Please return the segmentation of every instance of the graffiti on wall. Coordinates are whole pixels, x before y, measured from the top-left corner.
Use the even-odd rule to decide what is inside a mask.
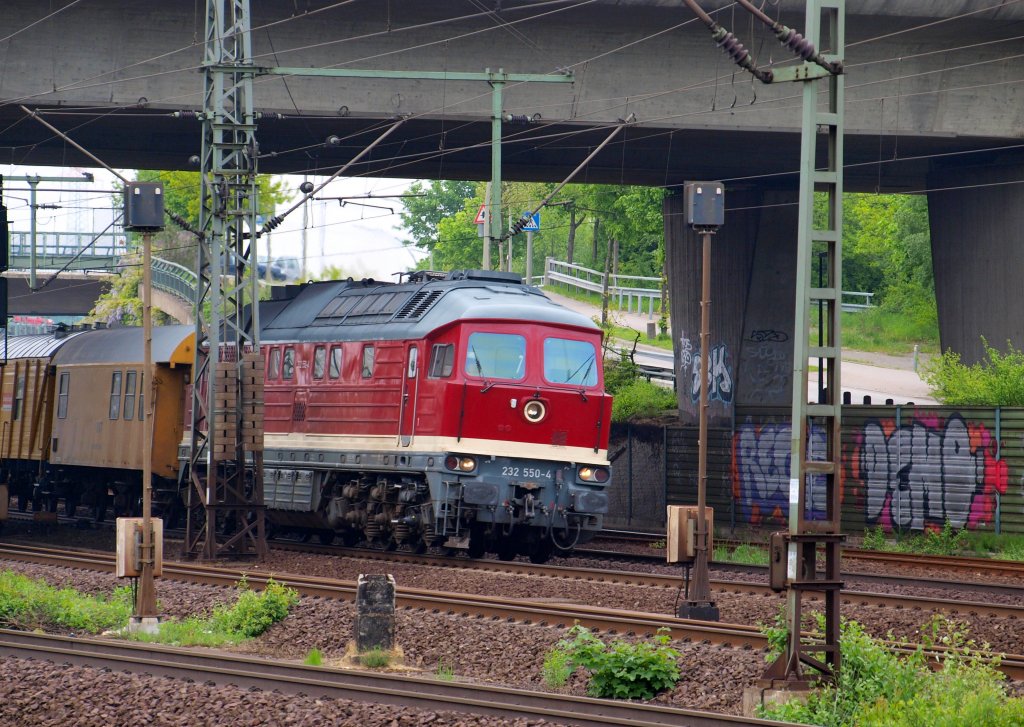
[[[784,524],[788,519],[791,441],[792,429],[788,422],[780,424],[771,423],[755,424],[749,419],[735,431],[733,442],[734,450],[733,495],[742,519],[754,526],[765,524]],[[805,486],[806,519],[824,519],[826,512],[826,481],[824,475],[809,477]],[[823,428],[811,428],[808,433],[808,452],[811,459],[823,459],[826,449],[826,437]]]
[[[953,527],[981,527],[993,521],[996,503],[996,493],[1006,494],[1008,471],[1007,462],[996,459],[997,443],[984,424],[968,423],[959,413],[944,418],[938,414],[918,415],[911,422],[897,427],[894,418],[865,423],[845,469],[864,490],[865,504],[865,522],[869,525],[880,525],[884,530],[903,529],[920,530],[929,527],[940,527],[948,520]]]
[[[788,344],[789,336],[784,331],[766,330],[754,330],[744,344],[744,369],[748,371],[749,403],[775,403],[787,397],[789,383],[792,377],[792,345]]]
[[[728,348],[724,343],[711,348],[709,355],[708,390],[708,401],[719,401],[729,405],[733,402],[734,388]],[[700,401],[700,373],[701,353],[684,334],[680,339],[680,380],[686,380],[689,373],[691,402],[695,404]]]

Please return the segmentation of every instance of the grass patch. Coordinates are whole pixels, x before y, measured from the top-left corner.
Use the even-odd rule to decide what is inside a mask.
[[[911,353],[915,344],[919,346],[919,351],[923,353],[939,353],[939,343],[937,325],[920,322],[916,317],[887,311],[878,308],[855,313],[843,313],[841,318],[843,347],[864,351],[885,353],[897,355]]]
[[[728,562],[749,565],[767,565],[769,561],[768,553],[766,549],[755,545],[741,544],[733,549],[723,546],[714,547],[713,560],[720,562]]]
[[[870,636],[855,621],[844,621],[841,626],[840,644],[842,663],[838,685],[823,685],[809,693],[806,702],[795,701],[759,709],[759,716],[814,725],[877,727],[951,727],[968,724],[977,727],[998,727],[1024,724],[1024,699],[1009,697],[1005,687],[1005,676],[978,654],[979,647],[958,625],[937,616],[921,629],[923,648],[938,644],[951,648],[937,670],[932,670],[921,647],[909,655],[896,655],[885,645]],[[784,645],[776,626],[766,631],[773,646]]]
[[[453,682],[455,678],[454,665],[451,664],[443,660],[441,660],[438,665],[436,675],[439,680],[447,682]]]
[[[132,613],[133,605],[131,590],[125,587],[116,588],[109,597],[84,595],[70,588],[56,588],[41,580],[34,580],[8,570],[0,573],[0,624],[8,628],[27,630],[55,628],[95,634],[110,629],[123,627]]]
[[[263,591],[257,592],[250,589],[244,578],[239,585],[241,591],[235,603],[230,606],[217,606],[209,617],[190,617],[183,619],[170,619],[161,623],[157,634],[136,633],[131,635],[131,639],[152,643],[161,643],[180,646],[199,646],[214,647],[237,644],[247,639],[258,636],[273,624],[283,620],[298,601],[298,592],[269,579]]]
[[[373,649],[359,656],[359,660],[362,665],[370,669],[386,668],[390,663],[391,658],[389,652],[379,649]]]
[[[316,648],[312,648],[308,653],[304,660],[304,665],[315,666],[322,666],[322,654],[320,650]]]

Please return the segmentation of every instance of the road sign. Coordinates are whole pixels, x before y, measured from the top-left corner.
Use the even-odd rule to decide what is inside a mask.
[[[529,217],[529,222],[521,228],[525,231],[540,231],[540,213],[538,212],[531,215],[527,210],[521,214],[521,219]]]
[[[475,218],[474,223],[479,225],[487,223],[487,212],[485,204],[481,204]]]

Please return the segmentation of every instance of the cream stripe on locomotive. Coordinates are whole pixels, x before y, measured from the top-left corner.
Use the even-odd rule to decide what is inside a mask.
[[[488,457],[494,455],[514,458],[569,462],[608,467],[607,449],[596,451],[589,448],[483,439],[430,436],[417,436],[411,447],[396,447],[394,436],[356,436],[345,434],[277,434],[265,433],[264,438],[264,448],[267,458],[274,457],[269,450],[307,450],[327,452],[371,451],[392,453],[396,455],[430,452],[451,452]]]

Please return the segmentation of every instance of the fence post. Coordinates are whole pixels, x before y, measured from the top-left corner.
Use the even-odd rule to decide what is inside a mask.
[[[545,262],[543,279],[543,283],[544,287],[549,287],[550,283],[550,271],[552,259],[551,257],[545,257]]]
[[[996,446],[995,461],[999,462],[1001,458],[1001,408],[997,406],[995,410]],[[997,535],[1001,534],[1001,496],[999,490],[994,488],[996,501],[994,525],[995,532]]]

